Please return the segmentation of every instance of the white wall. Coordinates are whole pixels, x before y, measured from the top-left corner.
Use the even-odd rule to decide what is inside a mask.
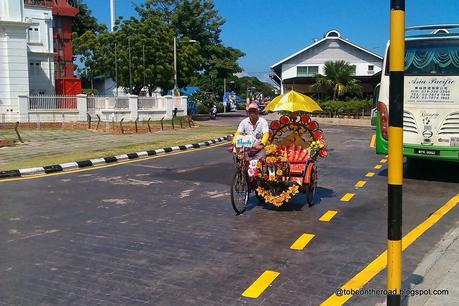
[[[9,116],[17,113],[18,109],[17,104],[17,95],[28,95],[29,91],[29,80],[27,62],[27,47],[25,37],[25,30],[28,25],[19,23],[14,25],[2,23],[0,21],[0,109],[0,113],[5,113]]]
[[[23,11],[24,9],[23,0],[1,0],[0,3],[0,19],[4,20],[20,22],[23,21]]]
[[[356,64],[356,76],[368,76],[380,71],[382,66],[382,61],[367,53],[337,39],[328,39],[323,42],[282,64],[282,79],[297,77],[297,66],[319,66],[319,73],[324,75],[324,61],[344,60],[355,66]],[[374,73],[368,73],[368,65],[374,65]]]
[[[52,9],[47,7],[25,6],[24,14],[26,19],[30,21],[33,24],[27,30],[28,60],[30,91],[31,94],[38,94],[42,93],[48,95],[54,94],[55,90],[54,71],[54,64],[53,41],[52,37],[53,33],[52,24]]]

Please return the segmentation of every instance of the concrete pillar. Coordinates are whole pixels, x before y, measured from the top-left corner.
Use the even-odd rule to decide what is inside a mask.
[[[87,110],[88,112],[87,105],[87,95],[83,94],[78,94],[77,97],[77,108],[79,113],[78,120],[81,121],[86,121],[87,119]]]
[[[134,121],[137,119],[138,115],[138,96],[136,95],[130,95],[129,98],[129,102],[130,118],[133,122]]]
[[[18,118],[17,118],[19,122],[26,122],[28,121],[29,103],[29,97],[27,96],[19,95],[18,98]]]
[[[165,119],[172,119],[173,117],[173,108],[174,110],[173,96],[163,96],[165,109],[166,111],[165,115]]]
[[[187,101],[188,97],[187,96],[183,96],[181,97],[182,99],[182,103],[183,115],[186,116],[187,116]]]

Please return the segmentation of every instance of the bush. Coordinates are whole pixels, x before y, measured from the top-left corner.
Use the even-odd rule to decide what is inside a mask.
[[[94,96],[98,94],[98,90],[96,89],[82,89],[82,93],[87,95],[90,96]]]
[[[223,112],[223,106],[222,102],[217,101],[216,97],[211,93],[209,92],[198,91],[190,96],[189,99],[191,101],[196,102],[196,112],[199,114],[205,114],[209,113],[211,107],[215,104],[217,107],[217,111],[219,112]]]

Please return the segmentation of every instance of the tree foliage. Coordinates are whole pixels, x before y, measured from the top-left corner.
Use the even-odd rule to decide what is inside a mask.
[[[75,50],[80,56],[83,66],[79,69],[79,73],[89,78],[96,76],[107,78],[118,79],[118,85],[129,89],[133,94],[138,94],[143,87],[151,91],[160,86],[165,91],[173,87],[173,38],[177,36],[177,60],[178,82],[179,87],[184,87],[191,84],[202,86],[204,91],[215,92],[219,83],[223,83],[223,78],[228,77],[242,70],[237,63],[238,58],[244,55],[242,51],[223,45],[220,39],[221,27],[225,21],[218,15],[212,0],[147,0],[142,4],[135,7],[139,18],[132,17],[125,20],[121,19],[117,21],[114,33],[108,32],[106,27],[99,28],[95,31],[87,31],[81,35],[76,35],[74,40]],[[129,61],[129,41],[130,45],[131,57]],[[194,39],[197,43],[188,43]],[[129,74],[129,62],[131,68]]]
[[[325,75],[317,74],[315,83],[312,87],[318,92],[331,92],[333,100],[347,93],[354,94],[361,94],[361,87],[357,80],[353,79],[353,75],[355,67],[351,65],[347,62],[343,60],[338,60],[336,61],[326,61],[324,64],[324,69]]]
[[[97,32],[103,26],[99,25],[95,17],[91,13],[86,4],[80,0],[70,0],[68,3],[78,8],[79,12],[73,19],[72,27],[72,31],[78,36],[83,35],[87,31]]]

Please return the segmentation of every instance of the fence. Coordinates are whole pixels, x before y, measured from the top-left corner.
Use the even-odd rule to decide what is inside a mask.
[[[174,109],[177,108],[177,116],[183,116],[187,115],[187,97],[157,96],[159,97],[140,97],[133,95],[126,97],[109,97],[79,95],[75,96],[19,96],[17,105],[12,105],[10,111],[6,113],[0,113],[0,118],[2,122],[64,122],[87,121],[87,115],[94,116],[99,115],[102,121],[118,121],[122,119],[126,121],[143,120],[159,120],[163,118],[167,119],[171,119],[174,113]]]
[[[138,108],[139,110],[148,109],[153,109],[158,108],[158,98],[156,97],[139,97],[138,104]]]
[[[129,98],[127,97],[114,97],[114,102],[115,100],[114,107],[116,109],[129,109]]]
[[[63,109],[67,110],[72,109],[77,109],[77,96],[45,96],[42,95],[38,96],[29,96],[29,110],[52,110]]]

